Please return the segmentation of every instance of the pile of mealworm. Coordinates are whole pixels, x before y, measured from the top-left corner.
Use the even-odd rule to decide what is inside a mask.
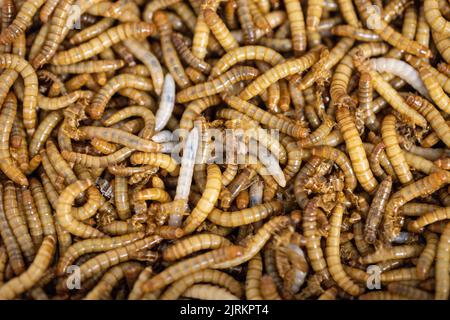
[[[0,299],[115,299],[120,300],[191,299],[302,300],[365,299],[449,299],[450,285],[450,70],[450,3],[446,0],[225,0],[5,0],[1,2],[0,71]],[[220,159],[221,148],[228,153]],[[249,147],[258,144],[258,153]]]

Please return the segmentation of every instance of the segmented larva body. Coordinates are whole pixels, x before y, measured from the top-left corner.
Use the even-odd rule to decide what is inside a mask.
[[[306,39],[305,24],[303,13],[299,0],[289,0],[285,2],[286,10],[288,18],[290,24],[292,40],[292,44],[294,52],[298,55],[305,51],[307,43]]]
[[[224,49],[228,52],[234,49],[239,47],[239,44],[230,32],[226,25],[215,11],[209,8],[207,8],[202,11],[203,13],[204,20],[217,40]]]
[[[35,71],[29,63],[18,55],[8,54],[2,54],[0,57],[0,67],[14,70],[20,73],[23,79],[24,83],[23,110],[23,123],[29,136],[32,136],[35,130],[37,117],[36,113],[38,94],[38,80]]]
[[[185,276],[207,268],[214,264],[231,260],[242,255],[242,247],[238,246],[229,246],[222,248],[216,249],[189,259],[181,261],[165,269],[160,273],[156,275],[143,284],[143,290],[146,292],[150,292],[164,287]]]
[[[245,295],[246,299],[251,300],[261,300],[263,299],[260,288],[261,276],[262,278],[263,265],[261,255],[258,253],[249,261],[248,266],[245,283]]]
[[[84,263],[80,267],[81,283],[94,275],[104,271],[120,263],[130,260],[146,260],[152,263],[157,257],[157,253],[148,250],[160,243],[162,239],[160,236],[154,235],[130,243],[124,246],[117,247],[95,256]]]
[[[244,67],[235,67],[213,80],[184,89],[177,93],[176,98],[176,102],[183,103],[202,98],[214,95],[223,91],[231,85],[245,80],[249,80],[253,79],[258,76],[259,72],[257,69],[250,67],[242,66]]]
[[[233,294],[238,297],[242,297],[242,291],[241,284],[232,277],[218,270],[206,269],[197,272],[191,275],[186,276],[173,283],[160,297],[161,300],[172,300],[177,299],[190,287],[196,283],[208,283],[216,285],[223,287],[229,291]]]
[[[17,277],[10,280],[0,287],[0,299],[5,300],[11,300],[34,286],[37,281],[41,278],[49,266],[53,258],[56,246],[56,238],[53,236],[46,236],[36,255],[35,259],[26,271]]]
[[[432,29],[449,37],[450,33],[450,22],[445,19],[442,14],[440,9],[438,0],[425,0],[424,3],[424,8],[425,18],[428,23]]]
[[[25,271],[26,266],[24,260],[22,256],[21,249],[12,229],[9,224],[5,212],[5,207],[3,197],[4,193],[3,186],[0,186],[0,234],[3,240],[5,246],[9,261],[9,265],[10,265],[15,274],[20,274]]]
[[[359,28],[349,25],[338,25],[331,28],[331,33],[338,36],[345,37],[349,37],[356,40],[361,41],[369,42],[374,41],[379,41],[381,40],[379,36],[375,33],[373,31],[361,28]]]
[[[22,202],[23,211],[25,216],[31,237],[36,248],[40,247],[43,239],[43,231],[41,222],[37,210],[35,203],[30,190],[27,188],[23,188],[18,191],[18,198],[19,202]]]
[[[381,131],[383,142],[386,147],[386,153],[388,157],[391,162],[396,174],[400,181],[405,184],[413,180],[412,174],[406,161],[405,156],[399,145],[399,140],[397,136],[396,127],[397,120],[395,116],[390,114],[385,116],[382,123]]]
[[[16,98],[14,94],[10,93],[6,98],[1,111],[0,118],[0,170],[12,180],[16,183],[23,185],[28,185],[28,181],[26,177],[20,169],[15,166],[9,150],[10,140],[10,134],[12,129],[15,116],[16,116],[17,102]]]
[[[437,221],[441,221],[444,220],[449,219],[450,215],[450,208],[446,207],[446,208],[439,209],[429,212],[425,213],[419,217],[419,218],[414,221],[411,222],[408,226],[409,231],[417,232],[421,231],[422,228]]]
[[[401,245],[399,246],[395,246],[391,248],[381,248],[376,251],[365,256],[360,258],[361,263],[366,264],[371,264],[384,261],[396,259],[404,259],[419,256],[422,251],[424,247],[421,245]]]
[[[178,167],[177,162],[169,155],[164,154],[160,153],[154,153],[134,152],[131,157],[130,160],[132,164],[143,164],[150,165],[162,168],[170,173],[175,171]]]
[[[31,26],[34,16],[37,11],[45,2],[44,0],[28,0],[24,2],[12,23],[0,34],[0,44],[5,44],[13,42],[17,37],[24,33],[27,28]]]
[[[286,61],[277,65],[266,72],[260,76],[246,87],[239,95],[240,98],[244,100],[248,100],[261,93],[266,89],[272,84],[279,80],[298,73],[302,72],[312,66],[319,58],[322,47],[317,47],[312,50],[301,57],[293,60]]]
[[[398,218],[398,211],[403,205],[416,197],[431,194],[448,183],[450,177],[446,171],[437,171],[404,187],[393,195],[390,199],[386,207],[383,229],[388,239],[392,239],[399,233]]]
[[[263,204],[250,208],[239,211],[231,212],[225,212],[218,209],[214,209],[208,216],[208,220],[209,220],[218,225],[229,227],[234,227],[249,224],[254,222],[259,221],[265,218],[271,214],[281,211],[282,207],[281,203],[277,201],[272,201],[267,203]]]
[[[205,233],[203,234],[199,234],[185,238],[170,246],[164,250],[163,255],[163,259],[167,261],[173,261],[178,260],[195,252],[207,249],[215,249],[232,245],[230,241],[223,237],[218,235]]]
[[[450,105],[450,99],[444,91],[439,83],[433,75],[426,66],[419,67],[419,73],[429,94],[438,107],[442,110],[448,113],[450,112],[449,103]]]
[[[450,224],[447,223],[443,232],[440,237],[436,255],[435,288],[435,300],[448,300],[449,295],[450,279],[449,275],[450,245]]]
[[[279,295],[278,290],[276,284],[273,279],[270,275],[265,275],[261,277],[260,284],[260,289],[262,297],[265,300],[281,300],[281,296]]]
[[[207,284],[197,284],[192,286],[183,293],[184,297],[203,300],[239,300],[238,297],[232,294],[227,290],[220,287]]]
[[[204,191],[199,201],[194,209],[184,223],[183,229],[186,234],[193,232],[208,216],[213,209],[215,204],[219,197],[220,191],[222,187],[222,177],[220,169],[217,165],[212,164],[207,166],[207,179]]]
[[[424,280],[430,272],[436,255],[439,239],[437,235],[431,232],[425,232],[424,236],[426,240],[426,244],[424,249],[420,255],[417,262],[416,267],[416,272],[419,279]]]
[[[80,237],[85,238],[92,238],[101,237],[105,235],[96,229],[88,225],[82,223],[74,219],[71,213],[71,211],[74,199],[79,196],[79,194],[87,189],[92,186],[92,181],[88,180],[79,180],[69,185],[69,186],[63,191],[58,199],[56,206],[56,215],[58,223],[65,229],[71,233]]]
[[[345,106],[339,106],[336,112],[336,117],[349,154],[355,174],[362,187],[368,192],[373,192],[378,184],[370,168],[361,139],[356,128],[354,121],[351,116],[349,108]]]
[[[422,290],[409,285],[398,283],[390,283],[387,287],[389,292],[407,297],[407,298],[415,300],[430,300],[434,299],[432,294]]]
[[[57,52],[50,62],[55,65],[64,65],[73,64],[87,59],[101,52],[105,49],[110,47],[118,42],[132,38],[144,38],[154,33],[155,28],[153,24],[141,22],[132,22],[128,23],[124,23],[109,29],[103,33],[87,42],[66,51]]]
[[[343,204],[338,203],[333,210],[332,215],[330,221],[330,226],[329,235],[327,239],[326,256],[327,263],[329,272],[333,278],[341,288],[350,294],[354,296],[358,296],[362,293],[362,289],[352,281],[350,277],[346,274],[341,264],[340,257],[339,249],[340,233],[342,218],[345,209]]]
[[[364,238],[367,243],[373,244],[376,240],[377,232],[378,227],[381,222],[383,213],[385,209],[387,202],[391,193],[392,185],[392,178],[393,177],[389,176],[380,183],[372,201],[369,211],[367,215],[365,227],[364,232]]]

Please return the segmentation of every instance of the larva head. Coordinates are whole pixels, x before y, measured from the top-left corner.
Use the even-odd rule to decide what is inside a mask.
[[[136,24],[137,33],[139,36],[139,38],[143,37],[147,37],[155,33],[156,29],[154,24],[152,23],[144,22],[140,22]]]

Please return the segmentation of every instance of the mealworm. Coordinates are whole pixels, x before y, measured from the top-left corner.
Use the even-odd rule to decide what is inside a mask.
[[[449,274],[449,248],[450,238],[449,240],[450,227],[449,223],[447,223],[438,243],[436,255],[436,262],[435,283],[436,281],[435,290],[435,300],[447,300],[449,295],[449,281],[450,283]]]
[[[232,294],[227,290],[220,287],[206,284],[197,284],[192,286],[183,293],[183,296],[190,298],[194,298],[202,300],[239,300],[239,298]]]
[[[88,59],[115,44],[121,41],[131,38],[144,38],[150,35],[154,32],[155,28],[153,24],[141,22],[130,22],[128,23],[124,23],[109,29],[98,36],[84,43],[77,47],[75,47],[66,51],[61,51],[55,54],[51,60],[51,63],[55,65],[64,65],[73,64]]]
[[[413,178],[408,165],[406,161],[405,156],[400,148],[397,136],[396,127],[397,120],[394,115],[391,114],[384,117],[382,124],[381,131],[383,142],[386,147],[386,153],[388,157],[391,162],[397,176],[402,183],[406,183],[410,182]]]
[[[23,203],[23,209],[24,213],[27,223],[30,235],[36,248],[40,246],[42,242],[43,238],[43,231],[41,222],[37,210],[35,203],[30,190],[27,188],[25,189],[23,188],[19,190],[18,196],[18,200]]]
[[[189,49],[183,40],[182,36],[177,33],[172,33],[172,41],[174,46],[179,53],[182,60],[184,61],[193,68],[197,69],[204,73],[209,73],[211,69],[211,65],[203,60],[193,55],[193,54]]]
[[[175,81],[181,88],[185,88],[189,86],[190,82],[178,57],[178,55],[172,43],[171,37],[172,31],[171,26],[166,14],[161,11],[157,11],[154,16],[153,19],[159,31],[162,51],[165,64]]]
[[[425,0],[424,3],[424,8],[425,18],[428,23],[432,29],[445,35],[450,35],[450,23],[443,17],[439,7],[439,0]]]
[[[78,236],[84,238],[97,237],[101,237],[105,234],[90,226],[77,221],[73,218],[71,214],[71,210],[73,203],[74,199],[82,192],[88,189],[92,185],[92,181],[88,180],[78,180],[71,184],[63,191],[58,199],[56,206],[56,217],[59,224],[65,229],[71,233]]]
[[[231,260],[242,255],[242,248],[238,246],[230,246],[222,248],[216,249],[189,259],[184,260],[167,268],[163,271],[153,277],[143,284],[143,288],[144,292],[150,292],[166,286],[190,273],[193,273],[205,269],[214,264]]]
[[[203,14],[204,20],[217,40],[220,44],[227,52],[239,47],[239,45],[235,38],[232,35],[225,24],[217,14],[214,10],[207,8],[203,10]]]
[[[362,293],[362,289],[354,283],[348,275],[346,275],[340,261],[339,246],[339,241],[342,218],[344,210],[344,206],[341,204],[337,204],[333,210],[330,222],[331,227],[329,231],[329,235],[327,239],[326,256],[327,263],[329,272],[333,278],[341,288],[353,296],[357,296]]]
[[[295,54],[297,55],[305,51],[307,42],[306,43],[305,23],[302,9],[300,5],[300,1],[296,0],[289,0],[285,2],[286,10],[291,30],[292,42],[293,49]]]
[[[21,249],[12,229],[9,224],[5,212],[5,207],[3,198],[4,191],[2,186],[0,186],[0,197],[1,195],[0,204],[0,234],[2,237],[9,259],[9,263],[12,269],[16,275],[18,275],[25,271],[26,266],[22,256]]]
[[[448,178],[447,172],[439,171],[431,174],[404,187],[398,191],[391,197],[386,206],[386,209],[383,229],[388,239],[392,239],[397,235],[399,230],[397,213],[400,207],[411,200],[421,195],[431,194],[433,192],[437,190],[443,185],[447,184]]]
[[[81,278],[80,281],[82,282],[96,274],[100,273],[120,263],[130,260],[154,261],[156,257],[154,252],[145,250],[150,249],[161,242],[162,238],[158,236],[151,236],[132,242],[124,246],[113,248],[90,259],[80,266],[80,274]]]
[[[26,271],[17,277],[10,280],[0,287],[0,299],[5,300],[12,300],[17,296],[31,288],[41,277],[50,265],[55,251],[56,243],[56,238],[53,236],[46,236],[36,255],[36,257],[32,263]]]
[[[235,67],[225,73],[217,78],[213,80],[187,88],[178,92],[176,96],[176,100],[178,103],[182,103],[191,101],[197,99],[210,96],[219,93],[223,91],[229,86],[235,83],[246,80],[250,80],[256,77],[259,73],[257,69],[249,67]]]
[[[419,68],[419,72],[420,76],[424,83],[424,84],[427,89],[430,96],[439,108],[447,113],[450,112],[450,108],[448,106],[450,102],[450,98],[446,95],[441,86],[433,76],[431,72],[429,71],[427,67],[424,66]]]
[[[260,285],[262,274],[263,266],[261,256],[260,254],[256,254],[249,262],[246,276],[245,285],[245,293],[246,299],[251,300],[262,300],[262,294],[260,289]]]
[[[429,273],[436,255],[439,239],[436,234],[427,231],[424,235],[426,240],[426,245],[424,249],[420,255],[416,265],[416,272],[419,279],[425,279]]]
[[[28,0],[24,2],[12,23],[0,34],[0,44],[5,44],[13,42],[17,37],[25,32],[25,30],[31,26],[33,17],[37,11],[45,2],[44,0]]]
[[[261,277],[260,284],[260,289],[262,297],[266,300],[281,300],[281,298],[279,294],[275,283],[272,277],[268,275],[265,275]]]

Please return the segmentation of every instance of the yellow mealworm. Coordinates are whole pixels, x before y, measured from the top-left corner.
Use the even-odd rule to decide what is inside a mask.
[[[353,296],[357,296],[362,293],[362,289],[354,283],[348,275],[346,275],[340,261],[339,246],[340,231],[342,219],[343,214],[345,209],[343,205],[339,203],[333,210],[330,222],[331,227],[329,233],[329,235],[327,239],[326,256],[328,267],[330,273],[333,278],[341,288]]]
[[[145,292],[153,291],[168,285],[190,273],[193,273],[207,268],[212,265],[224,261],[228,261],[241,256],[243,252],[241,246],[229,246],[222,248],[216,249],[189,259],[182,261],[167,268],[163,271],[153,277],[143,284],[143,288]]]
[[[427,67],[424,66],[419,68],[419,73],[422,80],[424,84],[427,89],[430,96],[439,108],[447,113],[450,112],[450,108],[448,107],[450,103],[450,99],[443,90],[441,86]]]
[[[384,117],[382,124],[381,131],[383,142],[386,147],[386,153],[388,157],[391,162],[396,174],[401,182],[405,184],[406,183],[410,182],[413,178],[408,165],[406,161],[405,156],[400,148],[396,130],[396,126],[397,120],[394,115],[391,114]]]
[[[374,252],[365,256],[360,258],[361,263],[366,264],[371,264],[388,260],[397,259],[404,259],[413,257],[417,257],[423,250],[423,245],[401,245],[399,246],[395,246],[391,248],[381,248]]]
[[[230,32],[224,23],[214,10],[207,8],[203,10],[204,20],[218,41],[221,45],[227,52],[239,47],[239,44]]]
[[[180,103],[188,102],[193,100],[211,96],[226,90],[228,86],[241,81],[254,79],[259,73],[257,69],[250,67],[235,67],[225,73],[217,78],[213,80],[200,84],[187,88],[178,92],[176,96],[176,101]]]
[[[424,3],[424,11],[426,20],[432,29],[445,35],[448,36],[450,35],[450,22],[443,17],[439,7],[439,0],[425,0]]]
[[[198,58],[199,57],[194,56],[190,50],[184,42],[181,35],[177,33],[172,33],[172,41],[174,46],[179,53],[181,58],[188,64],[192,67],[195,68],[204,73],[209,73],[211,69],[211,65],[203,60]]]
[[[221,247],[225,247],[231,245],[231,242],[224,238],[218,235],[203,233],[205,234],[199,234],[185,238],[170,246],[164,250],[163,255],[163,259],[167,261],[173,261],[178,260],[195,252],[207,249],[216,249]]]
[[[144,38],[150,35],[154,32],[155,28],[153,24],[141,22],[132,22],[128,23],[124,23],[109,29],[103,33],[87,42],[66,51],[59,52],[52,58],[51,63],[55,65],[66,65],[76,63],[87,59],[97,54],[116,43],[131,38]]]
[[[232,294],[227,290],[220,287],[206,284],[197,284],[192,286],[183,293],[183,296],[190,298],[193,298],[203,300],[239,300],[239,298]]]
[[[239,211],[231,212],[224,212],[218,209],[214,209],[208,216],[209,220],[218,225],[229,227],[234,227],[243,225],[259,221],[265,218],[269,215],[278,212],[282,209],[282,205],[277,201],[272,201],[267,203],[263,204],[250,208]]]
[[[419,218],[414,221],[413,221],[408,225],[408,229],[409,229],[414,232],[418,232],[423,228],[428,225],[438,221],[449,219],[450,213],[450,208],[446,207],[446,208],[439,209],[429,212],[425,213],[419,217]]]
[[[419,279],[425,279],[429,273],[434,261],[436,254],[439,239],[437,235],[431,232],[425,232],[426,245],[419,257],[416,266],[416,272]]]
[[[30,235],[36,248],[40,246],[42,242],[43,238],[43,231],[41,222],[37,210],[35,203],[30,190],[27,188],[22,188],[18,194],[18,200],[23,202],[23,210],[27,221],[29,232],[30,230]]]
[[[173,45],[171,38],[172,31],[170,22],[169,22],[166,14],[161,11],[157,11],[154,16],[153,19],[159,31],[162,51],[165,64],[175,81],[181,88],[185,88],[189,86],[190,82],[179,59],[178,55]]]
[[[74,200],[80,193],[84,191],[92,185],[92,182],[89,180],[79,180],[69,185],[69,186],[63,191],[58,199],[56,206],[56,215],[58,223],[65,229],[71,233],[78,236],[83,238],[96,237],[102,237],[103,233],[94,228],[90,226],[77,221],[72,217],[71,212],[72,205]]]
[[[206,269],[195,273],[191,275],[188,275],[175,282],[161,295],[160,300],[172,300],[176,299],[186,291],[186,289],[193,285],[193,284],[201,282],[205,283],[209,283],[222,286],[238,297],[242,297],[242,289],[240,283],[238,282],[232,277],[220,271],[210,269]]]
[[[246,299],[251,300],[262,300],[263,298],[261,294],[260,285],[262,274],[263,267],[261,255],[257,254],[248,262],[248,268],[246,276],[245,285],[245,293]]]
[[[360,137],[356,129],[355,123],[350,114],[350,110],[345,106],[339,106],[336,112],[336,117],[342,134],[345,141],[355,174],[362,187],[368,192],[373,192],[378,184],[371,171]]]
[[[447,300],[449,295],[449,284],[450,280],[449,275],[449,261],[450,225],[449,223],[447,223],[443,232],[441,235],[437,249],[436,256],[436,265],[435,280],[436,284],[435,289],[435,300]]]
[[[56,244],[56,238],[53,236],[46,236],[37,253],[36,257],[33,262],[25,272],[19,276],[10,280],[0,287],[0,299],[5,300],[11,300],[32,287],[41,277],[50,265],[54,255]]]
[[[305,23],[302,9],[300,5],[300,0],[289,0],[285,2],[286,10],[288,17],[290,25],[291,30],[292,42],[294,52],[296,55],[300,54],[305,51],[307,42],[306,43]]]
[[[59,175],[63,177],[67,184],[71,184],[78,180],[75,174],[68,164],[63,158],[59,152],[54,142],[50,140],[47,140],[46,145],[46,153],[52,165]]]

